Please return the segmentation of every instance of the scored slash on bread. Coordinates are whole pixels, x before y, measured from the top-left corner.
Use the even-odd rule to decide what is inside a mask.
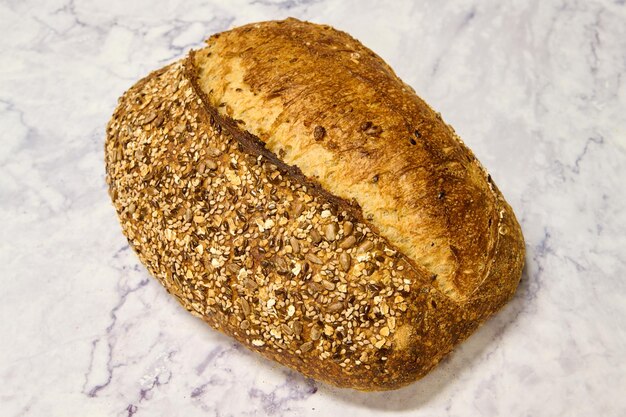
[[[510,207],[474,156],[440,117],[408,88],[379,57],[346,34],[328,27],[292,20],[251,24],[209,38],[207,47],[138,81],[122,98],[107,129],[106,162],[110,194],[129,242],[150,272],[191,312],[255,351],[312,377],[340,386],[364,390],[395,389],[423,376],[512,296],[520,278],[524,254],[522,233]]]

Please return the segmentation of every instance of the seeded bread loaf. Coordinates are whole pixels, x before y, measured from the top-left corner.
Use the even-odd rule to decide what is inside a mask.
[[[515,216],[486,171],[448,125],[375,54],[348,35],[325,26],[289,19],[244,26],[210,37],[205,48],[146,77],[124,94],[107,128],[106,155],[107,182],[126,237],[146,267],[190,312],[259,353],[316,379],[361,390],[392,390],[422,377],[452,349],[509,300],[518,285],[524,260],[524,241]]]

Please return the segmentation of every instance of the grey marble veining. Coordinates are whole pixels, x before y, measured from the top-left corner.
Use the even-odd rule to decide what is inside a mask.
[[[11,0],[0,3],[0,381],[0,414],[4,416],[194,416],[303,415],[494,416],[626,416],[626,83],[626,6],[624,0],[526,1],[271,1],[146,1]],[[387,60],[397,73],[452,124],[490,172],[521,220],[528,251],[524,277],[514,300],[423,380],[395,392],[366,394],[331,388],[264,360],[190,316],[147,273],[125,242],[105,189],[103,156],[104,128],[120,94],[142,76],[178,58],[211,34],[236,25],[287,16],[327,23],[352,34]]]

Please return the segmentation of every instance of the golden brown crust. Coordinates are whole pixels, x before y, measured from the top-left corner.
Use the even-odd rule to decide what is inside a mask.
[[[498,195],[477,160],[439,116],[396,76],[385,62],[350,36],[329,27],[290,19],[283,21],[248,25],[211,37],[208,46],[197,54],[196,64],[201,82],[211,101],[223,113],[242,121],[245,128],[258,136],[288,163],[298,165],[307,176],[314,177],[333,194],[358,201],[373,225],[410,257],[437,277],[435,284],[455,301],[462,301],[472,296],[486,275],[488,260],[492,258],[497,234]]]
[[[193,55],[188,59],[159,70],[133,86],[122,98],[107,129],[106,157],[107,181],[126,236],[144,264],[187,309],[218,330],[232,336],[253,350],[314,378],[340,386],[366,390],[396,389],[426,374],[446,354],[509,299],[516,288],[523,263],[523,237],[512,212],[491,180],[486,178],[473,156],[441,122],[431,121],[427,107],[412,121],[422,129],[423,149],[413,145],[419,155],[429,155],[428,163],[448,166],[451,155],[437,161],[442,141],[455,142],[454,156],[468,161],[462,168],[472,172],[451,174],[433,165],[435,187],[446,187],[446,199],[438,204],[440,221],[459,230],[446,231],[444,238],[463,243],[464,251],[454,250],[456,257],[466,257],[465,264],[483,259],[485,272],[467,287],[456,285],[454,295],[444,294],[432,276],[431,268],[398,248],[376,225],[365,220],[359,204],[334,195],[319,178],[303,175],[298,168],[285,163],[286,157],[271,153],[253,133],[257,129],[227,116],[202,90],[200,69]],[[490,227],[467,231],[474,223],[460,222],[474,206],[463,203],[466,193],[470,199],[487,198],[490,202],[478,207]],[[281,23],[269,22],[245,31],[291,26],[293,30],[324,31],[342,39],[348,35],[291,20]],[[346,161],[365,171],[378,164],[373,157],[365,166],[347,149],[340,143],[329,150],[346,155]],[[396,77],[380,59],[374,56],[388,81]],[[350,123],[339,117],[323,125],[344,128]],[[325,132],[313,131],[313,136],[328,140],[335,134],[325,127]],[[297,103],[303,113],[316,112],[313,103]],[[488,242],[472,245],[464,244],[469,235]],[[268,73],[259,73],[257,82],[274,82]],[[403,151],[404,165],[413,161],[409,151]],[[434,206],[420,211],[438,218]],[[457,183],[476,182],[461,191]],[[237,38],[244,51],[249,39]],[[279,51],[281,41],[272,38]],[[402,200],[392,200],[404,208]]]

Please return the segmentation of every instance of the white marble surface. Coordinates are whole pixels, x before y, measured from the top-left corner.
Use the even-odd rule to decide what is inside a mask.
[[[524,1],[393,1],[386,5],[369,1],[148,1],[10,0],[0,3],[0,357],[0,416],[261,416],[381,416],[626,416],[626,68],[626,7],[624,0]],[[125,242],[105,189],[103,157],[104,128],[119,95],[141,76],[180,57],[210,34],[235,25],[290,16],[327,23],[349,32],[377,52],[454,126],[488,169],[517,213],[527,239],[527,266],[516,298],[425,379],[396,392],[368,394],[330,388],[265,361],[188,315],[146,272]]]

